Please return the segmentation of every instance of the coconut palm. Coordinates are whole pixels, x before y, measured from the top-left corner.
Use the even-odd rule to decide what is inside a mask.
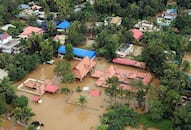
[[[87,102],[87,100],[86,96],[79,95],[81,96],[78,98],[78,102],[83,109],[86,104]]]
[[[108,86],[105,91],[107,93],[110,95],[111,102],[111,106],[113,102],[113,96],[115,99],[115,105],[116,103],[116,99],[118,92],[117,85],[118,87],[119,82],[118,77],[114,76],[115,77],[108,78],[106,81],[107,86]]]

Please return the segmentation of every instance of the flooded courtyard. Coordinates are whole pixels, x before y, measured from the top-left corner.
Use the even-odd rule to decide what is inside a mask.
[[[47,93],[40,97],[44,101],[40,104],[31,101],[33,95],[28,93],[22,92],[17,90],[17,95],[26,95],[29,99],[29,105],[32,109],[35,115],[31,120],[37,120],[42,122],[46,125],[40,129],[45,130],[96,130],[100,120],[100,116],[105,112],[109,104],[109,97],[104,94],[104,89],[95,85],[96,79],[90,77],[89,75],[84,78],[82,82],[77,80],[70,84],[61,83],[61,79],[54,75],[53,68],[54,70],[55,65],[41,64],[34,71],[29,74],[23,79],[21,81],[14,83],[15,87],[16,87],[28,78],[32,78],[41,80],[45,80],[47,79],[51,80],[53,84],[61,88],[65,86],[69,87],[73,92],[71,95],[67,96],[63,94],[59,91],[55,94],[51,94]],[[143,70],[131,67],[113,64],[112,63],[108,63],[102,58],[98,57],[94,59],[97,63],[95,69],[98,70],[106,70],[111,64],[120,68],[133,70],[136,72],[146,72]],[[101,95],[97,97],[90,96],[88,91],[77,92],[75,91],[78,86],[83,87],[87,86],[91,89],[98,89],[101,91]],[[12,130],[23,130],[26,129],[17,125],[11,121],[3,120],[3,127]],[[88,101],[86,106],[83,110],[77,102],[80,95],[86,96]],[[71,63],[72,67],[80,61],[74,60]],[[56,59],[54,60],[58,61],[61,59]],[[130,128],[127,129],[130,130]]]

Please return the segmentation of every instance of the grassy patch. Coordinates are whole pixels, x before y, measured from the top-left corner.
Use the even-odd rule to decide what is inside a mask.
[[[156,121],[150,120],[148,118],[146,114],[141,114],[143,115],[139,115],[139,119],[141,124],[145,127],[147,128],[151,127],[156,128],[162,130],[172,130],[172,122],[169,120],[164,120],[166,119]]]

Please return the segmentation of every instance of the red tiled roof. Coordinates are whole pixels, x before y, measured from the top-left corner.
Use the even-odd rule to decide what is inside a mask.
[[[91,75],[91,77],[97,78],[101,77],[104,73],[104,72],[97,70]]]
[[[91,90],[89,94],[91,96],[100,96],[101,93],[100,90]]]
[[[38,96],[33,96],[32,99],[33,102],[38,102],[40,99],[40,97]]]
[[[54,93],[58,90],[58,87],[51,85],[47,85],[49,86],[46,86],[44,90],[47,92]]]
[[[132,29],[130,30],[133,34],[134,39],[138,40],[138,41],[142,39],[143,35],[143,33],[137,29]]]
[[[81,79],[83,79],[87,74],[96,64],[96,62],[92,60],[88,57],[84,57],[72,70],[72,71],[76,78]]]
[[[44,30],[40,28],[36,27],[29,26],[25,28],[24,28],[23,32],[19,35],[22,37],[26,37],[26,38],[30,37],[30,35],[34,32],[36,34],[43,34],[44,32]]]
[[[125,84],[126,85],[130,83],[131,81],[136,80],[138,79],[143,81],[144,84],[148,84],[150,83],[152,79],[152,75],[149,73],[139,72],[135,72],[131,70],[117,68],[113,66],[110,66],[107,70],[103,72],[104,74],[100,76],[96,82],[96,85],[104,87],[107,87],[105,80],[113,76],[117,76],[119,78],[119,82],[121,82],[121,84]],[[126,89],[130,87],[129,86],[127,87],[126,88]]]
[[[137,67],[144,69],[146,68],[146,64],[143,62],[139,62],[134,60],[126,59],[118,58],[116,58],[112,60],[112,62],[120,64],[132,66]]]

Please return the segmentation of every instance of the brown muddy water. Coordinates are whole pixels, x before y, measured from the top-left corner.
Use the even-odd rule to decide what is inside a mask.
[[[182,64],[184,60],[187,60],[191,65],[191,54],[187,53],[186,53],[183,58],[182,62]],[[191,74],[191,69],[186,73]]]
[[[31,101],[33,95],[24,92],[18,91],[17,92],[18,95],[26,95],[29,99],[29,105],[33,111],[36,115],[31,120],[38,120],[44,123],[46,125],[40,129],[43,130],[96,130],[99,123],[100,117],[106,110],[107,106],[110,105],[106,102],[110,99],[104,94],[104,88],[96,87],[95,82],[97,80],[88,76],[81,82],[78,80],[71,84],[67,84],[61,83],[60,79],[54,75],[53,71],[55,64],[51,65],[46,64],[42,64],[37,67],[34,71],[29,74],[22,80],[14,84],[16,87],[28,78],[33,78],[43,80],[47,79],[52,80],[53,84],[60,88],[64,86],[69,86],[73,91],[78,86],[82,87],[87,86],[91,89],[97,89],[101,90],[101,96],[97,97],[93,97],[89,96],[88,92],[83,91],[79,93],[75,91],[71,96],[62,95],[59,90],[56,94],[46,94],[41,97],[43,101],[40,105]],[[3,127],[12,130],[24,130],[25,128],[19,126],[14,123],[14,121],[9,121],[5,119],[3,121]],[[113,63],[108,63],[102,58],[98,57],[94,60],[97,62],[95,69],[104,70]],[[86,96],[88,102],[85,108],[83,109],[77,104],[77,100],[80,95]],[[118,65],[114,65],[118,67],[129,69],[133,70],[137,72],[144,71],[136,68]],[[74,60],[71,63],[72,67],[80,61]],[[56,59],[54,60],[58,61],[61,59]],[[130,130],[130,128],[127,129]]]

